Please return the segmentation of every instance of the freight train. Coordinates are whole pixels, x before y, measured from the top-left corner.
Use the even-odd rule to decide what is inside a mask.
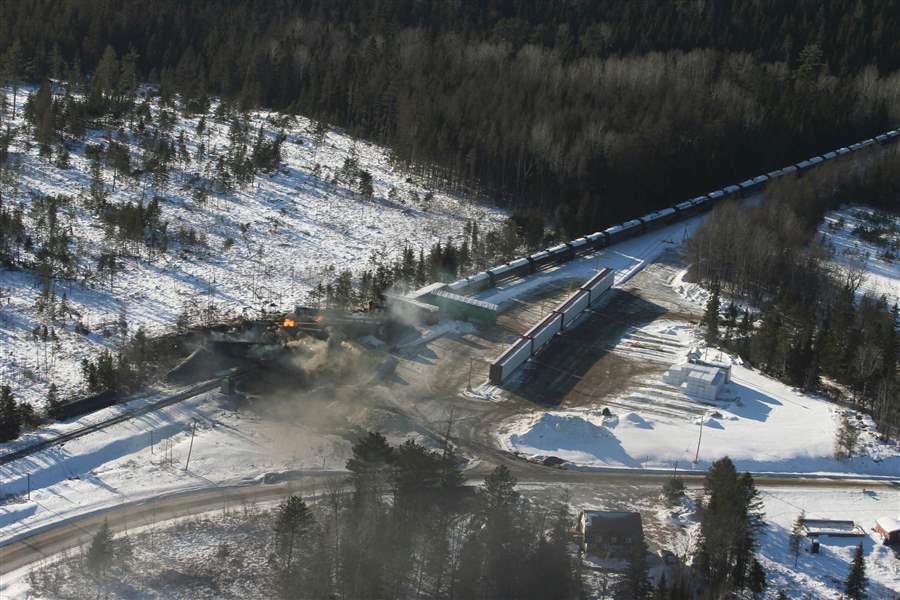
[[[522,277],[595,251],[646,232],[701,213],[731,198],[742,197],[757,192],[770,182],[785,176],[800,177],[813,168],[830,161],[870,147],[876,144],[885,145],[896,142],[900,135],[900,130],[892,130],[867,140],[831,151],[770,172],[680,203],[589,235],[565,242],[461,279],[447,285],[447,291],[457,294],[472,294],[495,286],[506,281]]]

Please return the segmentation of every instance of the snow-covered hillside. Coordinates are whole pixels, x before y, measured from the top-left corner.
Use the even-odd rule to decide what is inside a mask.
[[[108,166],[102,170],[110,205],[162,198],[162,221],[168,222],[169,249],[150,260],[140,251],[122,259],[113,278],[97,276],[99,258],[116,247],[95,213],[86,207],[91,185],[89,158],[85,156],[86,144],[122,143],[137,160],[143,153],[129,127],[111,132],[89,130],[85,144],[68,139],[71,168],[63,169],[40,155],[31,135],[22,129],[10,149],[11,161],[20,161],[18,189],[4,189],[3,202],[23,205],[26,224],[33,227],[36,216],[30,210],[37,196],[64,194],[73,198],[60,210],[63,228],[71,228],[72,246],[79,261],[76,280],[56,281],[52,291],[58,302],[65,296],[67,313],[53,319],[35,309],[44,287],[30,272],[0,270],[0,383],[9,383],[17,397],[39,406],[45,398],[50,380],[56,381],[63,395],[76,391],[81,384],[79,361],[105,347],[114,348],[124,340],[115,324],[124,316],[130,334],[144,326],[152,334],[171,329],[183,312],[198,318],[211,305],[217,317],[289,308],[312,287],[343,269],[362,270],[374,254],[394,254],[406,242],[415,249],[459,234],[466,221],[474,218],[485,231],[502,221],[502,211],[433,190],[391,166],[387,150],[331,129],[318,137],[313,123],[302,117],[281,122],[281,115],[253,112],[246,127],[252,139],[260,130],[271,140],[283,125],[285,134],[280,169],[269,174],[259,173],[251,184],[226,193],[211,193],[204,199],[195,192],[198,182],[213,180],[214,156],[221,156],[229,142],[229,121],[216,115],[215,101],[198,132],[199,116],[183,117],[176,109],[168,112],[175,118],[169,136],[176,141],[183,133],[189,161],[176,161],[165,184],[154,186],[150,177],[116,177]],[[334,181],[347,157],[372,176],[373,197],[365,197]],[[59,342],[41,341],[32,332],[43,324],[56,333]],[[26,93],[19,89],[15,127],[22,127]],[[158,124],[160,107],[151,101],[148,128]],[[179,231],[198,238],[201,243],[184,243]],[[75,333],[78,321],[91,330],[86,334]]]

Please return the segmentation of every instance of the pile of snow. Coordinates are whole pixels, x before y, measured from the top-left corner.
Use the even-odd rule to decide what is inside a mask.
[[[121,178],[113,190],[111,172],[106,173],[111,205],[148,200],[155,194],[163,198],[162,217],[171,232],[189,226],[208,241],[206,250],[183,248],[174,242],[166,254],[152,261],[128,257],[112,285],[91,281],[85,288],[75,282],[57,282],[54,291],[58,298],[65,294],[70,308],[93,331],[112,331],[121,314],[128,320],[130,334],[143,325],[151,334],[170,330],[184,308],[198,311],[214,304],[219,317],[289,309],[317,284],[343,269],[362,270],[371,256],[398,251],[404,242],[416,248],[459,235],[466,221],[475,218],[484,232],[502,222],[503,212],[439,192],[427,201],[428,188],[392,167],[387,149],[352,138],[338,130],[329,131],[320,145],[314,143],[310,120],[300,117],[287,127],[282,166],[276,173],[258,175],[252,185],[227,194],[211,194],[206,204],[197,204],[185,183],[211,167],[194,161],[185,167],[175,166],[165,189],[145,189]],[[79,360],[120,344],[119,333],[82,335],[73,331],[77,316],[64,322],[46,323],[34,310],[42,285],[29,273],[0,270],[0,383],[11,384],[17,397],[40,406],[52,379],[61,385],[63,394],[75,391],[80,382]],[[26,220],[33,194],[64,194],[76,197],[88,193],[90,165],[81,143],[72,148],[70,169],[63,170],[39,156],[35,144],[25,149],[21,133],[10,154],[22,160],[20,189],[14,200],[25,205]],[[101,222],[76,199],[71,213],[74,244],[84,247],[84,265],[94,268],[101,253],[110,249]],[[215,119],[215,102],[206,116],[206,130],[201,136],[195,132],[199,118],[176,115],[173,140],[183,133],[192,157],[202,140],[209,154],[227,148],[229,124]],[[350,156],[358,157],[359,167],[372,174],[375,197],[368,199],[330,181]],[[279,115],[266,112],[252,113],[249,130],[253,136],[260,128],[272,138],[278,130],[269,120]],[[32,340],[32,329],[43,324],[56,328],[59,344]],[[25,94],[18,94],[17,119],[8,124],[21,127]],[[87,143],[106,143],[103,132],[91,131]],[[140,155],[135,138],[125,140],[134,158]],[[14,199],[5,193],[5,204]]]

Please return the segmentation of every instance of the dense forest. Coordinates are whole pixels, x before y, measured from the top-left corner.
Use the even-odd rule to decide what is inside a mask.
[[[163,93],[179,93],[199,111],[212,93],[239,102],[244,108],[264,106],[302,113],[392,146],[396,162],[441,180],[449,187],[480,190],[537,216],[553,215],[565,235],[579,234],[737,179],[882,130],[897,122],[895,99],[900,92],[900,41],[896,38],[900,1],[857,0],[781,2],[776,0],[675,2],[491,0],[485,2],[390,0],[360,3],[347,0],[147,2],[108,0],[87,3],[52,0],[3,0],[0,4],[0,50],[4,83],[96,77],[111,55],[123,61],[132,77],[161,84]]]
[[[900,322],[900,308],[881,297],[856,297],[865,274],[862,268],[835,268],[829,260],[833,251],[815,235],[826,211],[864,197],[876,206],[895,208],[900,186],[897,175],[900,155],[895,149],[872,160],[865,173],[845,168],[827,167],[800,180],[786,180],[765,188],[765,202],[752,208],[729,203],[715,209],[688,244],[692,267],[699,280],[714,291],[706,317],[707,332],[715,343],[720,341],[768,373],[804,390],[821,390],[824,378],[847,388],[847,394],[857,405],[872,414],[886,433],[895,437],[900,429],[900,337],[894,325]],[[859,233],[876,239],[891,226],[874,212]],[[759,308],[756,312],[719,301],[720,291]],[[842,447],[838,453],[851,455],[854,448]]]

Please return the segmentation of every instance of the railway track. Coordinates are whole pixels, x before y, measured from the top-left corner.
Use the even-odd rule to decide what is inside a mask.
[[[178,393],[138,408],[126,411],[120,414],[55,437],[39,441],[0,456],[0,466],[31,455],[37,452],[50,448],[131,419],[178,403],[214,389],[220,386],[223,379],[240,373],[231,372],[227,374],[191,387]]]

